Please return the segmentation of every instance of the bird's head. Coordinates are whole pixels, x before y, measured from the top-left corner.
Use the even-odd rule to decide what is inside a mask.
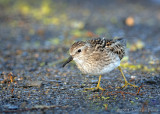
[[[77,63],[82,63],[83,61],[86,57],[88,52],[89,52],[89,47],[91,46],[87,43],[82,41],[77,41],[79,42],[75,42],[71,47],[69,50],[69,52],[70,56],[67,60],[63,65],[63,67],[67,64],[73,60]]]

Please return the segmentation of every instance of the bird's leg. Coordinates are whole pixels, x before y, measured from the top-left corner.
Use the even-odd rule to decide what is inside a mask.
[[[138,86],[128,83],[128,82],[125,77],[120,66],[118,66],[118,68],[122,75],[124,79],[125,83],[121,88],[127,87],[129,85],[134,87],[138,87]]]
[[[90,88],[85,88],[85,90],[96,90],[100,89],[101,90],[106,90],[104,89],[101,87],[100,87],[101,75],[99,76],[99,80],[97,86],[98,87]]]
[[[101,87],[100,87],[101,75],[99,76],[99,80],[96,88],[100,89],[101,90],[105,90]]]

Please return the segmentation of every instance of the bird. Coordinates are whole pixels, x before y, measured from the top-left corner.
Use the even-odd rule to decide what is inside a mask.
[[[87,90],[106,90],[100,86],[100,83],[102,75],[103,75],[110,72],[116,68],[118,68],[121,74],[124,79],[125,83],[124,84],[121,88],[127,87],[129,85],[135,87],[139,87],[135,85],[129,83],[125,77],[121,68],[120,65],[121,60],[122,60],[126,53],[126,40],[125,38],[109,39],[98,37],[99,38],[95,38],[85,41],[79,41],[75,42],[70,48],[69,51],[70,56],[69,57],[64,63],[62,66],[63,68],[67,64],[73,60],[74,60],[79,70],[84,74],[95,75],[99,75],[99,80],[97,86],[92,88],[84,88]]]

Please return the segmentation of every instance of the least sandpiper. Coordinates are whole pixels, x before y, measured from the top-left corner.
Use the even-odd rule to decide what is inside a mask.
[[[129,85],[134,87],[138,87],[135,85],[129,84],[125,77],[121,69],[120,64],[121,61],[125,54],[126,50],[126,41],[124,38],[112,39],[98,38],[94,38],[96,39],[92,39],[85,42],[83,41],[79,41],[74,43],[69,50],[70,57],[68,59],[63,65],[63,67],[68,63],[73,60],[74,60],[76,64],[80,70],[82,72],[85,74],[96,75],[100,75],[99,77],[99,81],[98,82],[97,87],[91,88],[87,88],[85,89],[92,90],[97,89],[104,90],[100,85],[101,75],[106,74],[104,73],[108,73],[114,69],[117,68],[119,69],[123,77],[125,82],[124,86],[122,86],[122,88],[127,86]]]

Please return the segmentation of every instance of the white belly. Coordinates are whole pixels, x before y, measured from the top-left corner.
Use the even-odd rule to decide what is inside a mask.
[[[99,72],[94,72],[95,74],[93,75],[100,75],[105,74],[110,72],[116,68],[120,65],[120,61],[116,61],[116,62],[110,64],[106,66],[99,70]]]
[[[87,63],[82,60],[80,60],[76,58],[73,60],[75,61],[77,65],[80,70],[81,71],[85,74],[96,75],[102,75],[108,73],[119,66],[120,64],[120,60],[118,57],[113,61],[112,60],[111,64],[109,64],[101,68],[99,67],[101,66],[94,64],[95,65],[91,65]]]

